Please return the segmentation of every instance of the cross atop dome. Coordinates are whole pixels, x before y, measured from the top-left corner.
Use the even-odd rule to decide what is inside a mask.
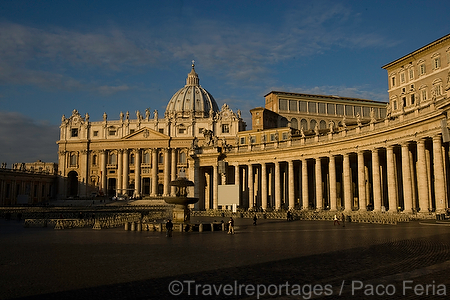
[[[199,84],[199,80],[198,75],[195,71],[194,66],[195,68],[195,62],[196,61],[192,60],[192,69],[190,73],[189,73],[186,81],[186,85],[193,86],[198,86]]]

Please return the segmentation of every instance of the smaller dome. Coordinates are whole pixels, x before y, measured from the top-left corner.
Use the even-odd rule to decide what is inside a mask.
[[[209,117],[210,111],[217,112],[219,111],[216,101],[211,94],[199,85],[199,79],[198,75],[195,71],[195,66],[193,61],[191,71],[188,75],[185,87],[182,88],[173,95],[167,106],[165,115],[168,116],[173,115],[179,117],[188,117],[192,114],[197,117]]]

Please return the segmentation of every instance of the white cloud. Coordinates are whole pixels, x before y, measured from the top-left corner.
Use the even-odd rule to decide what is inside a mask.
[[[12,163],[29,162],[40,160],[47,162],[57,162],[57,147],[56,142],[59,138],[59,130],[58,126],[48,124],[44,122],[40,122],[29,118],[19,113],[13,112],[4,112],[0,111],[0,135],[1,139],[0,146],[1,162],[6,162],[10,168]]]

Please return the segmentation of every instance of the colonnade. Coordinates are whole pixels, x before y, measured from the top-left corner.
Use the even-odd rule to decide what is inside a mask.
[[[372,210],[376,212],[399,212],[418,212],[441,211],[448,207],[448,192],[447,181],[449,175],[446,171],[449,166],[447,150],[443,145],[440,134],[397,144],[377,145],[362,149],[358,147],[351,150],[310,155],[304,155],[299,151],[286,152],[286,157],[268,157],[267,153],[252,153],[253,157],[246,162],[233,162],[234,157],[228,156],[230,166],[225,183],[239,185],[239,207],[251,209],[303,209],[361,211]],[[218,166],[203,167],[204,185],[201,189],[203,193],[204,209],[218,209]]]
[[[149,149],[139,148],[133,149],[103,150],[89,151],[83,150],[78,155],[77,163],[78,167],[78,179],[81,184],[79,188],[78,195],[83,196],[88,194],[88,184],[99,189],[106,195],[113,189],[116,194],[131,194],[136,197],[140,197],[146,195],[153,197],[160,196],[169,196],[175,194],[175,188],[170,186],[170,181],[176,179],[179,168],[188,166],[186,162],[179,162],[178,156],[182,149],[176,148],[153,148]],[[68,165],[71,153],[65,152],[60,155],[62,165]],[[143,162],[143,156],[146,151],[150,154],[150,160]],[[109,161],[108,156],[112,154],[116,155],[116,160],[113,162]],[[98,164],[93,158],[94,155],[98,155]],[[159,155],[163,155],[163,162],[159,161]],[[114,185],[110,184],[111,179],[115,181]],[[134,162],[129,160],[133,157]]]

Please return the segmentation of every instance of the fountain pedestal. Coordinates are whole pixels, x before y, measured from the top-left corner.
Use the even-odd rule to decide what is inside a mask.
[[[173,223],[186,223],[186,224],[190,222],[190,211],[187,205],[196,203],[200,199],[193,197],[187,197],[187,186],[194,186],[194,182],[190,181],[184,177],[178,177],[175,181],[170,182],[170,186],[176,187],[176,196],[172,197],[165,197],[164,199],[166,203],[176,205],[173,209],[172,220]]]

